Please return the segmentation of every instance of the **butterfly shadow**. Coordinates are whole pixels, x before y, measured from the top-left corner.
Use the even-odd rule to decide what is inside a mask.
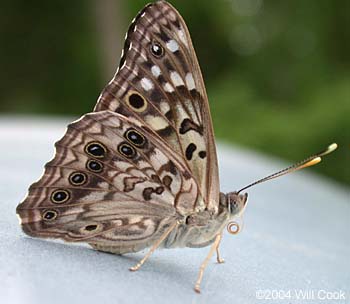
[[[182,258],[184,254],[183,250],[181,257],[174,255],[173,250],[159,249],[153,254],[137,272],[141,280],[157,277],[157,281],[161,281],[167,285],[167,281],[173,285],[176,284],[185,288],[188,289],[188,283],[192,285],[197,275],[197,262],[195,257],[193,260],[194,267],[188,267],[188,259],[183,263]],[[123,278],[126,275],[129,268],[137,264],[145,255],[148,249],[141,251],[142,252],[123,254],[125,255],[117,255],[112,253],[108,253],[95,251],[98,255],[108,255],[115,261],[116,257],[120,265],[123,272]],[[130,275],[134,273],[133,271]]]
[[[164,285],[171,284],[189,290],[189,286],[192,286],[197,274],[197,266],[198,260],[193,258],[192,266],[188,268],[190,258],[184,258],[183,252],[180,259],[174,256],[174,253],[167,250],[159,250],[147,261],[137,273],[137,277],[127,269],[133,266],[143,257],[147,250],[136,253],[131,253],[124,255],[119,255],[97,251],[84,244],[69,244],[54,240],[48,240],[25,237],[20,237],[21,249],[16,248],[22,252],[19,263],[22,273],[29,279],[33,273],[45,273],[46,278],[49,274],[46,270],[54,268],[50,275],[59,277],[63,276],[67,273],[83,277],[87,280],[92,276],[94,281],[98,278],[104,278],[108,277],[112,282],[129,279],[137,284],[146,280],[151,281],[163,282]]]

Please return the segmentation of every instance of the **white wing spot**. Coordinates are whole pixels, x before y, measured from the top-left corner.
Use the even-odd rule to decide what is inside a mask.
[[[178,44],[175,40],[171,40],[167,42],[166,45],[169,50],[174,53],[175,52],[179,50],[179,46]]]
[[[184,86],[184,83],[181,77],[177,72],[173,71],[172,71],[170,75],[172,81],[175,86]]]
[[[161,102],[160,105],[161,112],[165,114],[170,110],[170,106],[168,102]]]
[[[178,35],[183,44],[188,47],[188,40],[187,42],[186,36],[183,30],[178,30]]]
[[[166,120],[159,116],[157,116],[147,115],[145,118],[146,122],[150,125],[152,129],[157,130],[161,130],[168,126],[168,124]]]
[[[99,201],[103,201],[104,199],[104,192],[99,192],[101,193],[95,192],[91,192],[91,193],[85,196],[81,199],[84,202],[92,201],[96,200]],[[106,187],[106,186],[105,184],[101,183],[101,187],[103,188]]]
[[[161,75],[161,71],[159,67],[160,66],[154,65],[151,69],[153,76],[158,77],[159,77],[160,73]]]
[[[119,219],[117,220],[112,221],[112,223],[116,226],[122,226],[123,224],[122,220]]]
[[[175,13],[171,11],[169,14],[170,17],[173,22],[175,22],[177,19]]]
[[[188,73],[186,76],[186,84],[188,89],[191,90],[195,89],[196,88],[192,73]]]
[[[147,78],[142,78],[141,82],[141,86],[142,86],[144,90],[149,91],[149,90],[153,89],[153,83]]]
[[[173,86],[169,83],[167,82],[164,86],[164,90],[167,92],[171,93],[175,91],[174,90]]]

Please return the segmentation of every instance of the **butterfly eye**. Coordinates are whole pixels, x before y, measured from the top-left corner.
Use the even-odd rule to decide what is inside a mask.
[[[64,203],[69,200],[70,196],[70,193],[68,191],[64,190],[55,190],[51,195],[51,201],[56,204],[60,204]]]
[[[129,107],[130,106],[134,111],[138,112],[142,112],[147,108],[147,104],[145,100],[139,93],[133,91],[127,95],[126,101]]]
[[[103,167],[102,163],[98,162],[99,161],[89,160],[86,165],[86,168],[91,171],[94,172],[99,173],[103,171]]]
[[[42,215],[43,220],[47,221],[51,221],[57,218],[58,214],[58,212],[54,210],[49,210],[45,211]]]
[[[136,152],[134,148],[127,143],[126,142],[122,142],[118,147],[118,151],[123,155],[128,158],[133,158],[136,154]]]
[[[125,138],[130,142],[136,146],[142,148],[146,144],[146,140],[144,136],[134,129],[129,129],[125,134]]]
[[[79,172],[75,172],[71,174],[69,178],[70,183],[75,186],[83,185],[87,180],[87,175],[85,173]]]
[[[97,142],[90,142],[85,148],[85,152],[91,156],[98,158],[102,158],[105,157],[107,150],[101,143]]]
[[[159,58],[163,56],[164,54],[164,50],[162,46],[157,42],[154,41],[151,46],[151,52],[155,57]]]

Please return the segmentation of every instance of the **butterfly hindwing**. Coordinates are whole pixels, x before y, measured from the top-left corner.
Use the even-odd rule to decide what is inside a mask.
[[[186,215],[191,207],[193,212],[198,202],[203,201],[199,196],[197,183],[192,177],[183,161],[179,158],[147,127],[119,114],[108,111],[86,114],[79,120],[69,125],[66,133],[62,139],[56,143],[56,154],[53,160],[46,164],[44,173],[40,180],[31,186],[27,197],[17,208],[17,212],[21,219],[23,230],[29,235],[41,237],[56,237],[71,241],[84,241],[98,246],[102,244],[126,248],[140,248],[146,247],[161,235],[165,228],[181,215]]]
[[[208,209],[215,208],[219,200],[219,184],[216,152],[212,125],[207,97],[200,69],[187,27],[179,13],[169,4],[163,1],[158,1],[145,7],[134,20],[128,31],[119,68],[115,76],[102,92],[94,111],[109,110],[140,120],[158,135],[179,157],[183,158],[188,168],[199,184],[199,189],[204,199]]]

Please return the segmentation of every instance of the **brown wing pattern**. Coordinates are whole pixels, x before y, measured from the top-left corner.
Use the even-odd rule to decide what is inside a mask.
[[[74,242],[78,241],[129,248],[141,248],[146,247],[164,232],[167,227],[181,216],[193,212],[197,201],[201,201],[196,183],[189,172],[184,162],[179,158],[147,127],[138,122],[134,123],[122,115],[108,111],[86,114],[79,120],[69,125],[66,133],[62,139],[56,143],[56,154],[53,160],[46,164],[44,174],[39,181],[31,186],[27,197],[17,208],[17,212],[21,219],[23,229],[27,234],[38,237],[55,237]]]
[[[209,209],[215,209],[219,200],[219,183],[216,151],[208,101],[200,69],[187,27],[181,16],[171,5],[164,1],[159,1],[145,7],[137,16],[129,27],[119,68],[111,82],[106,86],[98,100],[95,111],[110,110],[141,121],[162,138],[166,145],[186,161],[187,166],[199,185],[199,189]]]

